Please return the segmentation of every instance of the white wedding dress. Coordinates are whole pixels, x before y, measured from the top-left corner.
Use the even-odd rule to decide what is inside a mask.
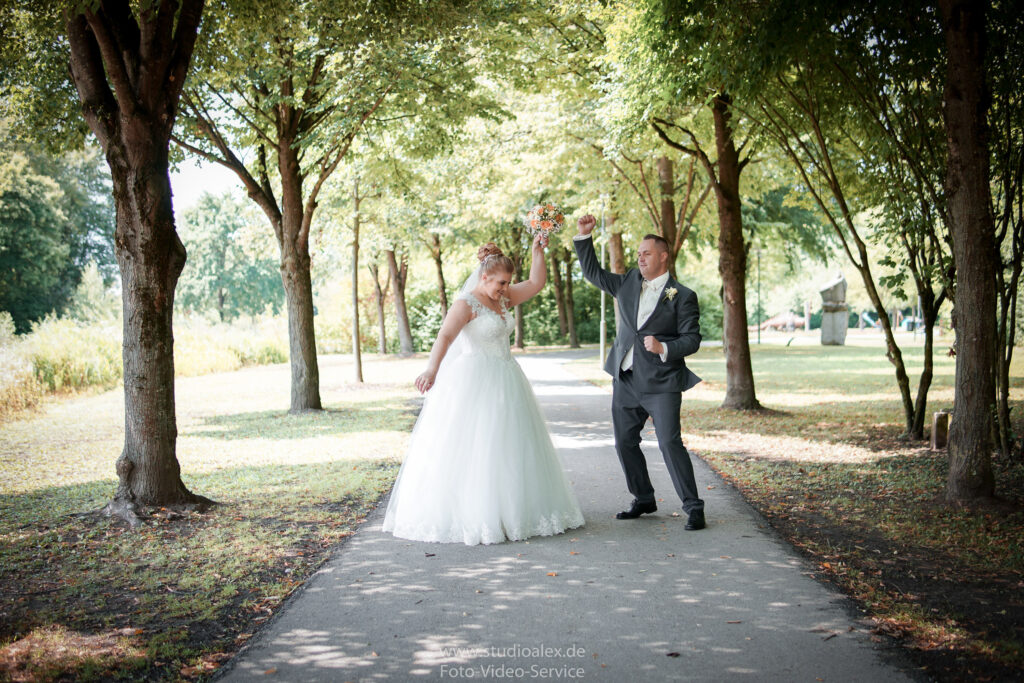
[[[516,322],[504,307],[502,316],[481,304],[471,292],[463,295],[474,314],[450,349],[425,400],[387,508],[383,529],[398,537],[420,541],[488,544],[553,534],[584,525],[584,519],[548,433],[531,386],[517,362],[511,356],[509,338]]]

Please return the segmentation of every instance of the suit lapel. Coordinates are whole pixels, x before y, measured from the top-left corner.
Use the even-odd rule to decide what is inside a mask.
[[[638,326],[637,322],[640,300],[643,292],[642,287],[642,277],[637,270],[635,271],[637,276],[634,280],[635,293],[629,297],[629,315],[630,327],[638,331]]]

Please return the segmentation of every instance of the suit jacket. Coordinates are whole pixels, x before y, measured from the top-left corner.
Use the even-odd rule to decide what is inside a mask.
[[[688,390],[701,381],[685,364],[684,357],[696,352],[700,347],[699,306],[695,292],[679,283],[670,276],[653,312],[641,327],[637,328],[637,315],[643,279],[638,269],[630,269],[626,274],[615,274],[601,268],[594,250],[593,239],[582,239],[573,241],[584,277],[594,285],[612,295],[619,304],[620,313],[617,334],[604,365],[604,370],[617,379],[622,361],[631,346],[634,350],[633,361],[633,384],[638,391],[650,393],[679,392]],[[667,352],[665,361],[645,348],[643,338],[651,334],[665,345]],[[676,295],[670,299],[667,292],[674,287]]]

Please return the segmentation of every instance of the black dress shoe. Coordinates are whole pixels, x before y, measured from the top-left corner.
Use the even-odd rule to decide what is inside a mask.
[[[695,510],[689,513],[688,521],[685,526],[685,530],[697,530],[704,529],[706,526],[705,516],[703,510]]]
[[[629,510],[623,511],[616,514],[616,519],[634,519],[644,514],[654,513],[657,509],[657,505],[654,501],[645,503],[634,500]]]

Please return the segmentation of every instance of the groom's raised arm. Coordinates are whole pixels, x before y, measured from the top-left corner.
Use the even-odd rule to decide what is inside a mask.
[[[593,285],[609,293],[614,297],[625,279],[624,275],[609,272],[601,267],[595,252],[592,236],[592,231],[596,222],[593,216],[587,215],[578,220],[579,233],[573,237],[574,245],[584,277]]]

